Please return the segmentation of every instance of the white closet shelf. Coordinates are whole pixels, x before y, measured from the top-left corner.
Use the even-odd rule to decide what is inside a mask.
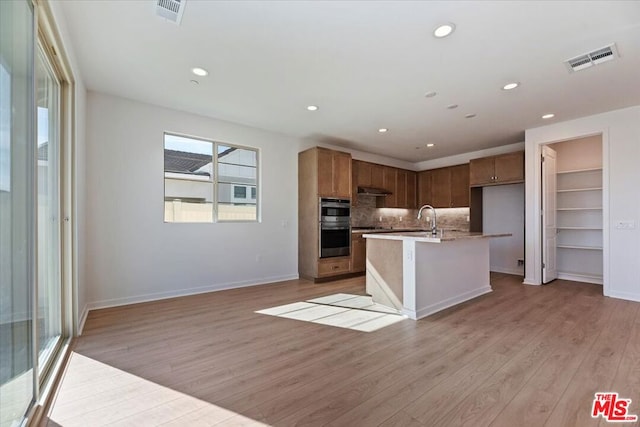
[[[588,250],[592,250],[601,251],[604,249],[601,247],[586,246],[572,245],[557,245],[557,248],[567,249]]]
[[[557,171],[556,174],[558,175],[563,174],[567,174],[578,173],[587,172],[602,171],[602,167],[597,167],[599,168],[590,168],[573,170],[563,171]]]
[[[602,210],[602,207],[584,207],[580,208],[558,208],[555,210],[560,211],[579,211],[598,210]]]
[[[596,191],[601,191],[603,187],[594,187],[590,188],[584,188],[564,189],[558,189],[557,191],[558,193],[577,192]]]

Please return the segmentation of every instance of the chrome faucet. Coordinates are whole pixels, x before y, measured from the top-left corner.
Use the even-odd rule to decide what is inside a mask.
[[[428,205],[424,205],[420,208],[418,212],[417,218],[419,221],[422,217],[422,213],[425,208],[431,209],[431,234],[434,236],[438,235],[437,234],[437,226],[436,211],[434,207],[430,205],[426,204]]]

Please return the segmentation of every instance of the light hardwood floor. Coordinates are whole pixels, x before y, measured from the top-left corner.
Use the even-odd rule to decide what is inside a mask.
[[[363,277],[318,285],[299,280],[94,311],[90,313],[83,335],[79,338],[53,404],[43,425],[56,426],[132,425],[266,425],[397,426],[576,426],[607,425],[603,420],[589,417],[595,391],[613,391],[633,400],[630,413],[640,414],[640,304],[603,297],[601,286],[560,281],[540,287],[522,285],[520,277],[492,273],[494,292],[417,322],[409,320],[369,333],[256,314],[256,310],[336,293],[364,294]]]

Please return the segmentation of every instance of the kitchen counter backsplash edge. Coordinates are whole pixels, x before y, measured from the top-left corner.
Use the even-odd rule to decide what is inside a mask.
[[[366,232],[389,232],[391,228],[394,231],[416,231],[428,229],[430,225],[425,215],[420,221],[417,218],[418,209],[402,209],[376,208],[375,197],[366,197],[358,196],[357,204],[351,208],[351,227],[373,227]],[[452,229],[463,231],[469,231],[469,223],[467,220],[469,216],[469,208],[454,208],[452,209],[436,209],[437,217],[437,228]],[[360,230],[352,230],[355,232],[360,232]],[[380,230],[382,228],[387,230]]]

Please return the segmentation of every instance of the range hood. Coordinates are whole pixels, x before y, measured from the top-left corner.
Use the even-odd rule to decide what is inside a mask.
[[[360,195],[370,196],[383,197],[392,194],[390,191],[384,189],[371,187],[364,187],[360,186],[358,187],[357,188],[357,194]]]

